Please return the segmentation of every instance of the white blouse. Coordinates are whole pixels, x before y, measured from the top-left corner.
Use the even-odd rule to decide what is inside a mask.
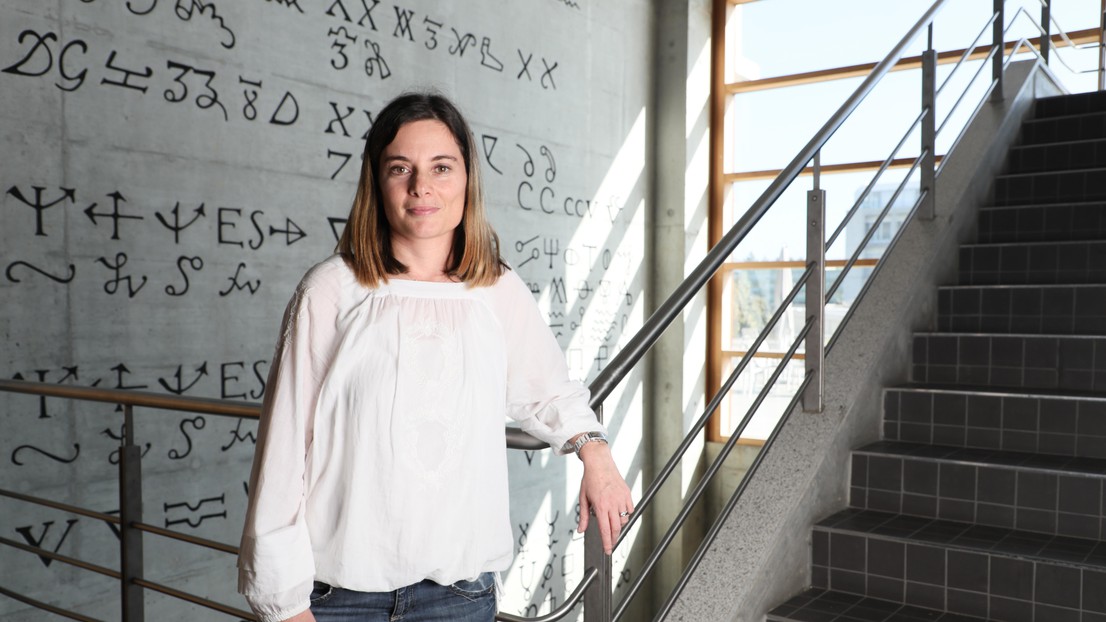
[[[588,389],[569,379],[564,357],[526,285],[510,270],[491,287],[472,288],[462,283],[435,283],[393,279],[373,290],[362,286],[337,254],[309,270],[288,305],[263,404],[249,491],[249,504],[241,545],[238,588],[262,622],[280,621],[307,609],[313,580],[358,591],[390,591],[428,579],[444,585],[509,567],[514,552],[509,519],[505,416],[558,451],[574,434],[603,429],[588,406]]]

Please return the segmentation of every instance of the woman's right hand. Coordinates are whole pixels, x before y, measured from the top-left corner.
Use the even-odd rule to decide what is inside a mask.
[[[284,622],[316,622],[315,618],[309,609],[308,609],[285,620]]]

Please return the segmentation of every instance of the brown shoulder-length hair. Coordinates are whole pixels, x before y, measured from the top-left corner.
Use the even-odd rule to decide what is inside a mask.
[[[467,175],[466,199],[460,224],[455,230],[448,270],[449,275],[472,286],[493,285],[506,268],[499,251],[499,239],[487,219],[478,159],[472,132],[457,107],[444,96],[434,93],[412,93],[401,94],[380,111],[368,134],[357,191],[346,226],[336,248],[362,285],[371,288],[388,281],[389,275],[404,274],[408,269],[392,254],[391,229],[386,217],[378,177],[381,154],[405,123],[422,120],[438,120],[447,127],[455,139],[462,155]]]

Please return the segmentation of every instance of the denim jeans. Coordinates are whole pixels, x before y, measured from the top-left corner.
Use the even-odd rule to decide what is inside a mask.
[[[317,581],[310,597],[310,609],[318,622],[492,622],[496,613],[495,584],[493,572],[480,574],[474,581],[463,580],[451,585],[443,586],[428,580],[390,592],[359,592],[331,586]]]

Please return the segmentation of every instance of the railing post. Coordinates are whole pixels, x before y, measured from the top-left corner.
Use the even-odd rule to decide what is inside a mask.
[[[1106,90],[1106,0],[1102,0],[1100,11],[1099,45],[1098,56],[1098,90]]]
[[[141,463],[141,450],[134,442],[133,405],[124,405],[124,440],[120,448],[119,467],[119,490],[121,558],[121,583],[122,617],[123,622],[144,622],[144,600],[143,589],[135,583],[134,579],[143,577],[143,555],[142,532],[131,525],[142,521]]]
[[[1041,27],[1042,29],[1040,43],[1040,53],[1046,65],[1049,64],[1051,41],[1051,29],[1050,8],[1051,0],[1046,0],[1042,3],[1041,10]]]
[[[922,53],[922,107],[925,112],[921,124],[921,146],[922,160],[920,164],[920,190],[925,197],[918,209],[918,218],[931,221],[935,216],[935,164],[936,108],[935,84],[936,80],[936,52],[932,46],[932,22],[930,28],[930,43],[928,49]]]
[[[589,587],[584,596],[584,622],[610,622],[612,610],[612,571],[611,556],[604,553],[597,520],[592,517],[585,532],[584,538],[585,556],[584,560],[585,568],[595,567],[598,572],[597,580]]]
[[[991,101],[1000,101],[1004,98],[1003,91],[1003,64],[1005,55],[1004,42],[1004,0],[993,0],[993,13],[996,17],[992,27],[993,36],[992,47],[992,78],[994,85],[991,95]]]
[[[584,536],[584,560],[585,568],[594,567],[598,572],[597,578],[584,594],[584,622],[610,622],[612,614],[612,560],[610,555],[605,554],[597,520],[593,517],[589,521]],[[602,404],[595,409],[596,418],[602,423],[603,417]]]
[[[821,413],[823,408],[824,368],[823,364],[824,352],[825,264],[825,211],[826,191],[820,188],[820,150],[814,157],[813,169],[814,189],[807,192],[807,247],[806,258],[807,264],[814,263],[816,267],[806,285],[805,315],[809,320],[813,319],[812,326],[805,339],[805,372],[815,375],[805,388],[802,400],[804,413]]]

